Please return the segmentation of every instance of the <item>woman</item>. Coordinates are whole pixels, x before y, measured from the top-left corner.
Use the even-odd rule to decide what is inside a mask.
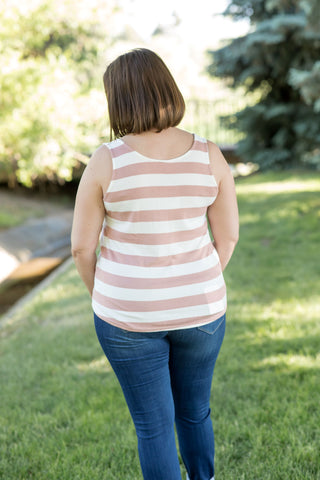
[[[214,478],[214,439],[209,406],[212,375],[225,332],[226,290],[222,272],[229,261],[238,238],[238,215],[234,184],[230,170],[218,147],[214,144],[198,136],[177,128],[184,114],[185,106],[183,98],[167,67],[155,53],[146,49],[136,49],[119,57],[107,67],[104,78],[111,128],[117,139],[99,147],[94,153],[82,177],[76,199],[72,237],[72,251],[76,266],[91,296],[97,335],[102,348],[119,380],[136,429],[141,468],[145,480],[181,480],[174,430],[175,423],[182,457],[190,480],[208,480]],[[214,246],[208,233],[207,218],[214,238]],[[96,254],[99,238],[101,249],[97,260]]]

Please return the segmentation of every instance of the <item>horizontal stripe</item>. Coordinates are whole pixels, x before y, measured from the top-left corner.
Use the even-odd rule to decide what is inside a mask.
[[[181,163],[182,162],[174,163],[168,163],[165,161],[155,163],[153,162],[142,162],[139,164],[130,164],[123,167],[118,168],[116,167],[113,174],[113,179],[116,180],[128,177],[140,175],[155,174],[167,175],[170,174],[199,174],[212,176],[211,171],[209,165],[197,162]]]
[[[104,144],[111,150],[113,158],[119,157],[127,153],[136,154],[136,155],[147,159],[157,161],[161,159],[155,159],[147,156],[135,150],[124,142],[121,138],[119,138],[112,142],[106,143]],[[178,156],[171,159],[162,159],[162,161],[168,161],[172,160],[183,159],[193,152],[208,152],[207,142],[202,139],[193,133],[194,140],[189,150]]]
[[[139,199],[163,198],[180,197],[215,197],[217,193],[217,187],[212,185],[212,186],[193,185],[161,186],[146,186],[135,188],[124,189],[120,191],[107,191],[104,198],[107,202],[111,203]]]
[[[112,285],[120,288],[137,289],[143,289],[147,290],[152,289],[168,288],[193,284],[194,283],[199,283],[211,280],[217,278],[221,273],[220,265],[216,265],[215,267],[211,267],[204,270],[193,273],[184,274],[180,275],[163,277],[136,277],[121,275],[117,273],[113,273],[109,271],[103,270],[98,267],[96,269],[96,278],[107,285]]]
[[[213,314],[199,317],[200,316],[171,320],[166,319],[160,322],[155,319],[153,322],[148,324],[139,322],[132,322],[134,321],[127,322],[126,319],[122,319],[122,321],[118,321],[113,318],[104,315],[102,310],[104,309],[93,303],[93,307],[96,314],[103,320],[116,327],[130,331],[142,331],[146,332],[169,331],[180,329],[184,329],[200,327],[219,319],[226,312],[226,304],[222,304],[222,309]]]
[[[148,221],[152,222],[156,221],[158,222],[193,218],[203,216],[206,214],[206,207],[198,207],[200,208],[195,208],[168,210],[146,211],[140,211],[134,212],[130,211],[118,212],[109,211],[107,216],[121,221],[136,222],[144,222]]]
[[[202,216],[191,219],[173,220],[164,222],[157,222],[156,220],[153,222],[136,222],[134,223],[116,220],[116,219],[108,217],[106,225],[116,231],[125,233],[129,232],[132,234],[156,234],[167,233],[180,232],[184,231],[193,230],[202,226],[207,219]]]
[[[208,146],[206,141],[199,141],[201,140],[197,137],[195,137],[195,141],[192,147],[193,152],[194,151],[197,151],[208,152]]]
[[[107,260],[100,256],[99,261],[99,268],[103,271],[126,277],[130,277],[138,279],[143,278],[147,279],[156,278],[163,278],[183,275],[187,275],[200,272],[213,267],[220,263],[216,250],[213,250],[212,254],[205,258],[198,260],[197,261],[179,265],[174,264],[169,266],[152,268],[146,267],[128,265],[124,265]]]
[[[108,224],[104,229],[104,235],[109,238],[116,241],[134,244],[155,245],[175,243],[178,241],[176,240],[183,241],[191,240],[202,236],[207,230],[207,222],[201,225],[201,226],[191,230],[175,232],[161,233],[145,233],[141,234],[137,233],[130,233],[120,232],[112,228]]]
[[[131,149],[122,141],[119,139],[115,140],[115,141],[108,143],[103,144],[106,145],[111,151],[112,157],[115,158],[124,155],[128,153],[131,153]]]
[[[147,324],[155,321],[162,322],[167,322],[168,320],[189,319],[196,316],[200,317],[214,314],[225,309],[226,301],[225,295],[221,300],[213,303],[186,307],[159,311],[155,314],[155,312],[135,312],[131,311],[126,312],[119,310],[110,309],[101,305],[93,298],[93,307],[97,314],[102,314],[103,316],[112,318],[118,321],[135,322],[140,323],[140,329]]]
[[[115,262],[127,265],[133,265],[145,267],[162,267],[174,264],[183,264],[196,261],[208,257],[212,253],[213,247],[210,241],[204,247],[191,251],[183,251],[183,253],[173,255],[159,256],[151,256],[131,255],[120,253],[109,248],[101,247],[101,256],[105,259]]]
[[[173,164],[180,163],[183,165],[190,163],[198,162],[200,164],[208,165],[208,153],[203,151],[190,151],[188,155],[183,158],[175,158],[167,160],[161,160],[149,159],[138,154],[136,155],[129,150],[124,152],[122,155],[112,158],[114,171],[119,168],[121,168],[130,165],[140,165],[143,163],[154,163],[154,165],[161,163]],[[114,152],[111,149],[111,156]]]
[[[224,280],[221,272],[216,278],[212,277],[205,281],[197,283],[175,287],[155,289],[151,289],[123,288],[111,285],[107,285],[96,276],[94,287],[95,291],[104,296],[109,298],[127,301],[146,302],[155,302],[161,300],[167,300],[180,298],[194,295],[207,294],[224,286]]]
[[[207,230],[204,235],[201,237],[183,242],[178,242],[169,244],[157,245],[132,244],[128,244],[124,242],[120,242],[104,237],[102,238],[101,243],[102,246],[120,253],[140,256],[143,257],[148,256],[161,257],[170,255],[171,256],[201,248],[211,242],[211,239]]]
[[[171,210],[187,208],[197,208],[206,206],[207,207],[213,203],[215,196],[210,195],[207,197],[195,197],[187,196],[167,198],[143,198],[137,199],[133,202],[131,199],[110,203],[106,199],[107,194],[106,193],[104,204],[107,212],[112,211],[139,211]]]
[[[96,290],[93,293],[93,299],[102,306],[107,308],[119,311],[142,313],[153,312],[157,312],[196,306],[204,305],[209,303],[212,304],[215,302],[220,301],[224,298],[225,294],[225,285],[216,290],[196,295],[185,296],[180,298],[174,298],[162,300],[144,301],[137,301],[118,299],[113,298],[103,295]]]
[[[172,187],[183,187],[187,190],[189,185],[196,187],[216,187],[217,185],[215,179],[211,176],[207,174],[206,175],[198,174],[174,174],[170,175],[164,174],[155,174],[151,173],[146,175],[137,175],[121,178],[117,180],[113,180],[106,193],[110,195],[117,192],[139,188],[150,188],[159,187],[166,189]]]

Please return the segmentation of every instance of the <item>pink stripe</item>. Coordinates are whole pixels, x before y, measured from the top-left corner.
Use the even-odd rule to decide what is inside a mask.
[[[208,164],[198,163],[194,162],[172,163],[168,163],[164,161],[160,161],[156,163],[148,162],[137,164],[133,164],[118,168],[116,168],[114,172],[113,179],[119,179],[132,176],[146,174],[200,174],[212,176],[211,171]]]
[[[106,226],[104,230],[104,235],[109,238],[116,241],[133,244],[154,245],[159,245],[187,241],[203,236],[207,231],[207,223],[206,221],[202,226],[195,229],[183,231],[166,233],[160,233],[156,234],[152,233],[145,234],[131,233],[133,234],[121,232],[111,228],[110,226]]]
[[[192,150],[206,152],[208,152],[208,148],[207,143],[201,142],[196,140],[193,144],[192,146]]]
[[[113,158],[116,158],[124,154],[131,152],[130,148],[123,142],[118,146],[110,149],[111,154]]]
[[[148,186],[116,191],[107,192],[104,198],[109,202],[118,202],[128,200],[150,198],[187,197],[216,197],[218,191],[217,186],[178,185],[176,186],[164,186],[150,187]]]
[[[205,215],[207,207],[198,207],[196,208],[185,208],[168,210],[132,211],[134,212],[127,211],[121,212],[108,210],[108,216],[115,219],[128,222],[134,222],[157,221],[166,221],[200,217]]]
[[[105,296],[94,290],[93,295],[93,299],[102,306],[119,311],[136,312],[154,312],[196,306],[205,305],[220,301],[224,298],[226,291],[225,285],[217,290],[211,292],[183,297],[163,300],[143,301],[135,301],[121,300]]]
[[[197,325],[204,325],[212,322],[218,319],[226,312],[226,307],[223,310],[211,315],[205,316],[186,318],[173,320],[169,320],[165,322],[160,322],[154,321],[151,323],[127,322],[120,322],[112,318],[107,317],[99,314],[99,318],[116,327],[130,331],[143,332],[151,332],[171,330],[185,328],[191,328]]]
[[[173,264],[178,265],[200,260],[209,256],[213,250],[213,245],[210,243],[199,249],[174,255],[164,256],[160,257],[146,256],[132,255],[124,254],[102,246],[101,249],[101,256],[106,259],[117,263],[145,267],[160,267],[169,266]]]
[[[122,288],[137,289],[157,289],[166,288],[189,285],[200,283],[216,279],[221,273],[221,268],[220,263],[209,269],[196,273],[170,277],[158,278],[138,278],[121,276],[107,272],[98,267],[96,269],[96,278],[107,285],[110,285]]]

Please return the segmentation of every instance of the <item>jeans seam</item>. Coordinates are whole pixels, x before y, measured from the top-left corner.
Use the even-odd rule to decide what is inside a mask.
[[[213,332],[208,332],[205,328],[206,325],[199,327],[197,328],[201,331],[209,335],[214,335],[216,332],[218,330],[225,320],[225,316],[223,316],[223,317]]]

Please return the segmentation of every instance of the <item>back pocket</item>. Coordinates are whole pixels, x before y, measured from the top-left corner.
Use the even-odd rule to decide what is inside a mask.
[[[225,321],[226,319],[226,315],[224,314],[223,316],[216,320],[208,324],[198,327],[197,328],[197,329],[206,333],[210,335],[213,335]]]

